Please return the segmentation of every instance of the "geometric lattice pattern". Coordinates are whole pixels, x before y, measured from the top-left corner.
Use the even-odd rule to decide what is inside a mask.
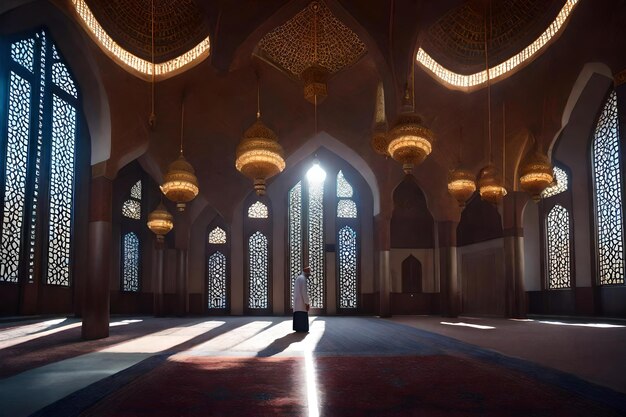
[[[137,220],[141,219],[141,202],[133,199],[130,199],[125,201],[122,207],[122,215],[130,219]]]
[[[223,244],[227,243],[227,238],[226,233],[223,229],[218,226],[217,225],[209,234],[208,239],[208,243],[211,244]]]
[[[340,170],[337,176],[337,197],[342,198],[353,198],[353,189],[352,187],[345,178],[341,170]]]
[[[338,248],[338,267],[339,275],[338,279],[339,287],[339,308],[346,309],[352,309],[357,308],[357,236],[355,231],[349,226],[345,226],[339,230],[337,238]]]
[[[129,292],[139,292],[139,276],[140,254],[140,249],[139,238],[133,231],[124,235],[122,245],[122,291]]]
[[[52,80],[54,84],[55,84],[67,93],[76,98],[78,97],[78,92],[74,82],[70,76],[67,68],[64,63],[60,62],[55,62],[52,66]]]
[[[603,109],[596,126],[592,148],[592,155],[596,232],[596,244],[599,279],[599,284],[624,284],[624,249],[623,245],[624,233],[622,210],[622,170],[620,162],[620,138],[618,120],[617,100],[615,91],[612,91]]]
[[[263,309],[268,308],[269,273],[268,254],[268,240],[265,235],[258,231],[250,236],[248,244],[249,250],[249,287],[248,308],[253,309]]]
[[[259,201],[257,201],[249,207],[248,212],[248,217],[251,218],[268,218],[268,209],[266,205]]]
[[[0,240],[0,253],[1,257],[0,272],[0,281],[11,282],[18,282],[18,272],[20,257],[21,240],[26,200],[25,190],[27,178],[27,170],[29,135],[29,129],[31,94],[31,87],[30,83],[11,71],[9,89],[8,130],[8,139],[6,145],[6,159],[2,232]]]
[[[7,119],[7,131],[0,134],[4,141],[0,147],[0,153],[4,155],[3,180],[3,192],[2,221],[0,233],[0,281],[18,282],[22,263],[29,281],[34,279],[35,255],[41,253],[44,283],[66,286],[70,286],[70,268],[72,223],[75,177],[75,150],[77,115],[76,100],[78,92],[68,70],[61,61],[54,45],[48,42],[45,31],[39,31],[29,38],[13,42],[10,47],[10,58],[2,61],[14,69],[9,71],[7,110],[0,117]],[[43,206],[39,198],[41,182],[47,178],[49,199],[47,206]],[[26,69],[30,73],[18,74],[18,66]],[[50,158],[45,165],[41,156],[45,154]],[[65,93],[46,83],[50,80]],[[52,62],[46,60],[47,55],[52,55]],[[44,143],[48,148],[48,152],[43,153]],[[27,254],[27,259],[20,259],[21,254]],[[38,234],[43,228],[44,236]]]
[[[13,60],[27,69],[32,73],[34,68],[35,39],[31,38],[27,39],[14,42],[11,46],[11,57]]]
[[[141,180],[139,180],[131,187],[130,196],[135,199],[140,200],[141,200],[142,196],[142,184]]]
[[[207,275],[208,285],[207,300],[209,309],[226,309],[226,256],[218,251],[210,255],[207,262]]]
[[[76,120],[76,109],[71,105],[53,94],[51,164],[49,186],[49,200],[50,206],[48,236],[48,249],[46,282],[50,284],[70,286],[70,259],[74,178],[75,156]]]
[[[327,69],[330,73],[334,73],[356,62],[366,51],[365,45],[354,32],[337,19],[323,2],[319,1],[311,3],[291,19],[284,24],[267,33],[259,42],[258,47],[261,54],[280,68],[294,76],[299,78],[303,70],[315,63]]]
[[[571,260],[570,245],[571,239],[569,213],[565,208],[559,205],[555,205],[548,213],[546,226],[547,232],[547,253],[548,287],[551,289],[570,288],[571,284]]]
[[[311,275],[307,280],[311,308],[324,308],[325,281],[324,242],[324,221],[323,210],[324,182],[313,182],[309,181],[308,186],[308,235],[309,251],[308,249],[309,265],[311,268]]]
[[[293,307],[293,295],[295,280],[298,275],[302,272],[303,264],[302,237],[302,182],[300,181],[289,191],[288,200],[288,239],[289,249],[288,253],[289,261],[290,297],[291,307]]]
[[[542,198],[547,198],[561,193],[568,190],[568,180],[567,173],[562,169],[554,165],[553,171],[554,177],[554,184],[546,188],[541,194]]]
[[[353,200],[339,200],[337,207],[337,217],[342,218],[357,218],[357,207]]]

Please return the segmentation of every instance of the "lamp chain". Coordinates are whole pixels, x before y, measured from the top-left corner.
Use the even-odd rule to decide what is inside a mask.
[[[154,34],[155,18],[154,20],[155,11],[154,0],[152,0],[151,3],[151,61],[152,72],[151,81],[151,113],[149,119],[149,123],[152,128],[156,124],[155,104],[155,63],[154,52],[155,46]]]
[[[485,62],[487,81],[488,107],[488,127],[489,149],[489,162],[492,163],[493,161],[492,148],[491,123],[491,91],[490,76],[488,58],[488,45],[487,20],[488,16],[487,15],[488,11],[486,9],[485,13],[484,26],[484,40]],[[487,7],[489,7],[489,12],[491,8],[489,3]]]

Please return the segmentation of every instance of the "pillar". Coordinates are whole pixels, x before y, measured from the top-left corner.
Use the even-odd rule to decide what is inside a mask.
[[[184,212],[178,212],[175,216],[175,226],[174,230],[175,234],[176,264],[176,292],[177,296],[176,309],[176,315],[181,316],[187,315],[188,310],[188,287],[187,283],[188,277],[188,250],[190,235],[190,231],[189,204]]]
[[[503,199],[503,224],[504,246],[505,280],[505,309],[507,317],[521,318],[525,318],[527,313],[527,298],[523,280],[524,274],[524,260],[523,221],[522,216],[523,210],[529,198],[528,194],[517,191],[512,191]]]
[[[457,263],[456,233],[458,222],[454,221],[441,221],[437,223],[440,271],[440,281],[441,309],[443,317],[457,317],[460,312],[460,294]]]
[[[374,217],[375,243],[375,252],[377,256],[378,264],[379,290],[379,315],[382,317],[390,317],[390,288],[391,284],[390,247],[390,232],[391,216],[380,213]]]
[[[112,181],[104,176],[92,177],[90,191],[88,254],[88,260],[87,273],[85,277],[82,330],[82,339],[89,340],[103,338],[109,336],[110,272],[110,256],[112,241]]]

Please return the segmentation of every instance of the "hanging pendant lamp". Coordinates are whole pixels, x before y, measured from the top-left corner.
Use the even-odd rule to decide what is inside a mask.
[[[432,131],[423,125],[422,119],[414,110],[414,105],[412,102],[412,95],[407,84],[405,93],[403,109],[396,122],[387,135],[388,144],[387,151],[392,158],[401,164],[403,169],[406,174],[410,174],[415,167],[423,162],[432,151],[432,143],[434,139],[434,135]]]
[[[183,102],[181,113],[181,132],[180,153],[178,158],[169,165],[168,170],[164,177],[164,182],[161,186],[161,190],[166,197],[177,204],[177,210],[181,212],[185,210],[186,204],[193,200],[199,193],[198,181],[193,167],[185,158],[183,152],[184,116],[184,104]]]
[[[166,234],[170,232],[173,228],[173,216],[169,213],[161,201],[155,210],[148,214],[148,218],[147,225],[150,230],[155,234],[158,242],[163,242]]]
[[[461,131],[460,137],[459,156],[457,166],[457,168],[453,169],[449,174],[447,187],[450,194],[457,200],[459,207],[463,208],[466,203],[476,190],[475,176],[471,172],[465,169],[461,168],[461,160],[462,162],[461,154],[463,141],[462,138],[462,129]]]
[[[507,191],[503,184],[503,179],[501,178],[497,168],[493,163],[492,147],[491,120],[491,91],[490,74],[488,60],[487,35],[487,11],[485,14],[485,31],[484,40],[485,62],[487,78],[487,89],[488,99],[487,103],[488,109],[488,126],[489,148],[489,163],[480,170],[477,183],[480,195],[482,200],[489,202],[493,204],[497,204],[506,196]],[[505,156],[504,152],[505,138],[503,138],[503,169],[505,165]]]
[[[318,63],[317,50],[317,34],[318,14],[321,6],[316,2],[312,2],[309,6],[313,12],[313,28],[312,33],[313,43],[313,64],[303,70],[300,76],[304,84],[304,98],[312,104],[317,105],[324,101],[328,94],[327,89],[327,83],[330,73],[328,69]]]
[[[253,180],[255,192],[259,195],[264,195],[266,191],[266,180],[271,177],[281,172],[285,169],[284,153],[281,145],[277,142],[278,138],[276,134],[261,121],[259,86],[257,84],[257,116],[256,120],[244,133],[242,140],[237,147],[235,165],[236,169],[249,178]]]
[[[549,161],[547,156],[541,151],[538,141],[532,135],[532,139],[534,143],[532,147],[524,157],[520,165],[520,186],[525,192],[529,193],[534,201],[537,202],[541,199],[541,193],[554,181],[553,168]]]
[[[389,156],[388,149],[388,136],[387,134],[388,126],[386,118],[384,93],[383,82],[378,82],[374,116],[374,123],[371,140],[371,145],[374,151],[382,155]]]

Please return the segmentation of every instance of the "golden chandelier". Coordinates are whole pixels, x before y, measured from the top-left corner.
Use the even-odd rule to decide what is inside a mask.
[[[236,169],[246,176],[254,181],[254,189],[258,195],[264,195],[266,190],[266,180],[271,177],[281,172],[285,169],[284,153],[282,148],[277,141],[277,135],[261,121],[259,92],[257,88],[257,120],[244,133],[242,140],[237,147],[235,165]]]
[[[180,153],[178,158],[169,165],[168,170],[164,177],[164,182],[160,188],[164,195],[170,200],[176,203],[178,211],[184,211],[187,203],[193,200],[199,193],[198,181],[193,167],[185,158],[183,154],[184,111],[184,104],[181,113],[181,134]]]
[[[541,199],[541,193],[554,181],[553,170],[547,156],[540,151],[538,142],[533,138],[534,144],[522,161],[520,165],[520,186],[524,191],[529,193],[534,201],[537,202]]]
[[[169,213],[161,201],[156,209],[149,214],[147,224],[148,228],[156,235],[157,242],[162,243],[164,240],[164,236],[168,233],[173,229],[173,216]]]

